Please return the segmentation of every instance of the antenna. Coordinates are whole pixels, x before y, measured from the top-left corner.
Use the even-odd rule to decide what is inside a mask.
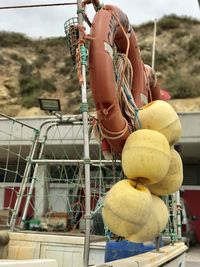
[[[76,2],[71,2],[67,3],[56,3],[52,4],[52,3],[43,4],[39,4],[25,5],[20,5],[4,6],[0,6],[0,10],[11,9],[15,9],[28,8],[49,7],[58,6],[71,5],[75,5],[78,3]]]

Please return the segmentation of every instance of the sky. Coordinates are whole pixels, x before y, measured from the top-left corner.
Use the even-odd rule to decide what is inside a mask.
[[[20,32],[34,38],[64,36],[64,22],[70,18],[76,16],[76,6],[63,6],[59,7],[52,7],[34,8],[22,9],[0,10],[0,31],[9,31]],[[117,6],[123,10],[128,16],[130,23],[136,25],[160,18],[164,15],[173,14],[188,16],[195,18],[200,19],[200,10],[198,0],[108,0],[104,0],[103,4],[112,4]],[[56,3],[76,2],[73,0],[0,0],[0,6],[19,5]],[[92,6],[90,5],[87,10],[90,20],[92,20],[94,13]]]

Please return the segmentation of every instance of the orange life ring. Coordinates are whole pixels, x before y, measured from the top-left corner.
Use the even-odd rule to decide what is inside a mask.
[[[127,40],[127,35],[129,40],[129,46],[128,57],[131,63],[133,70],[133,81],[131,91],[137,107],[140,107],[148,102],[148,91],[145,85],[145,76],[144,65],[141,59],[139,47],[138,47],[135,34],[130,24],[127,16],[116,6],[107,5],[100,9],[96,14],[92,23],[91,30],[91,38],[89,52],[89,65],[90,83],[99,121],[100,123],[102,132],[106,135],[111,146],[115,152],[121,153],[124,144],[131,131],[128,126],[128,122],[124,117],[120,109],[118,99],[115,90],[115,76],[113,66],[112,53],[113,45],[115,44],[119,53],[126,53],[128,43]]]

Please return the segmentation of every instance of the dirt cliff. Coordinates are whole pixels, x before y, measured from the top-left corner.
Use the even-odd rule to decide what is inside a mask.
[[[70,57],[65,37],[42,39],[35,40],[23,35],[19,33],[0,32],[0,111],[12,116],[28,116],[45,114],[38,108],[38,97],[53,97],[61,99],[62,113],[78,113],[80,105],[80,90],[76,76],[75,68]],[[171,102],[177,111],[200,111],[200,77],[199,73],[200,65],[200,38],[199,34],[200,30],[200,21],[185,17],[178,17],[174,15],[164,17],[157,22],[157,32],[155,62],[155,69],[158,74],[159,81],[162,87],[170,91],[172,98]],[[135,30],[144,63],[151,64],[152,47],[154,22],[149,22],[138,26],[133,26]],[[93,110],[91,91],[88,90],[90,110]]]

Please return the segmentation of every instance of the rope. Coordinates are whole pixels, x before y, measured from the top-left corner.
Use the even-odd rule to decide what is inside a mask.
[[[75,25],[76,29],[78,29],[79,33],[79,38],[77,42],[76,54],[76,58],[77,74],[80,86],[83,84],[84,80],[83,81],[82,70],[82,65],[87,65],[87,50],[85,46],[86,40],[90,40],[94,38],[86,34],[85,31],[85,27],[81,25]]]
[[[115,18],[125,37],[127,41],[127,44],[125,56],[123,62],[123,64],[121,64],[122,69],[120,71],[120,79],[118,79],[117,87],[118,87],[118,91],[122,91],[119,88],[121,88],[123,83],[124,83],[125,73],[128,63],[129,63],[128,56],[130,45],[129,37],[116,14],[111,10],[108,7],[102,8],[110,12]],[[126,119],[124,118],[125,125],[123,129],[120,131],[116,131],[118,132],[111,131],[104,127],[100,120],[99,122],[100,124],[100,129],[102,136],[109,140],[114,140],[119,139],[124,135],[128,128],[128,123]],[[114,106],[115,102],[115,100],[108,109],[103,109],[103,111],[104,115],[107,115],[110,109]],[[130,74],[131,78],[128,80],[131,80],[131,86],[132,84],[132,76],[134,75]],[[122,110],[122,100],[120,106]],[[131,117],[129,113],[129,116],[127,117]],[[134,104],[133,98],[132,101]],[[131,94],[130,97],[128,98],[131,98]],[[130,113],[131,113],[132,112],[127,112]],[[132,114],[134,114],[133,111]],[[133,110],[132,108],[131,111]]]
[[[101,110],[102,109],[97,110],[97,112],[99,116],[100,117],[103,112],[104,115],[108,115],[109,111],[115,106],[116,100],[115,98],[113,102],[108,108],[104,108]]]
[[[101,4],[100,4],[99,0],[87,0],[83,1],[83,7],[84,7],[89,4],[93,4],[94,8],[96,12],[100,10],[101,9],[103,5]]]
[[[146,89],[148,92],[150,102],[152,102],[152,95],[150,87],[150,83],[149,80],[150,82],[149,74],[147,68],[146,69],[144,63],[143,65],[143,69],[145,77],[145,82],[146,84],[145,85]]]
[[[135,116],[137,108],[137,107],[134,100],[130,90],[131,86],[132,86],[133,74],[132,66],[129,59],[128,59],[126,55],[122,54],[118,54],[116,58],[115,65],[114,63],[115,69],[116,79],[118,92],[120,108],[121,108],[123,114],[127,117],[130,122],[133,129],[134,129],[135,121]],[[127,64],[126,68],[124,70],[124,66]]]
[[[116,131],[118,132],[111,131],[104,127],[102,123],[100,122],[102,121],[99,121],[100,127],[100,131],[102,136],[109,140],[115,140],[121,138],[126,132],[128,128],[128,121],[127,123],[126,119],[124,119],[125,125],[125,127],[120,131]]]
[[[111,10],[107,7],[103,8],[108,11],[114,16],[120,27],[125,37],[127,42],[127,46],[125,56],[126,54],[126,59],[124,63],[125,63],[122,71],[122,78],[121,82],[123,81],[125,70],[127,66],[128,63],[127,58],[128,60],[128,55],[130,47],[130,44],[129,37],[124,28],[120,22],[120,21],[117,15]],[[121,87],[121,83],[120,82],[119,87]]]
[[[81,103],[80,107],[80,111],[81,113],[86,112],[90,111],[89,110],[88,105],[88,103]]]
[[[94,211],[91,211],[92,216],[93,215],[97,213],[101,210],[104,205],[104,202],[105,198],[103,197],[101,197],[98,201],[97,203]]]
[[[93,4],[93,6],[96,12],[100,10],[101,9],[103,5],[102,6],[99,2],[99,0],[86,0],[82,2],[82,6],[84,11],[83,13],[82,11],[83,17],[85,21],[89,26],[90,28],[92,25],[92,24],[87,15],[86,10],[86,5]]]
[[[107,7],[105,9],[109,11],[114,16],[123,32],[126,38],[127,42],[127,46],[125,55],[122,55],[123,60],[123,64],[119,67],[121,67],[119,73],[121,74],[119,75],[120,79],[117,79],[117,86],[120,97],[119,96],[120,105],[121,109],[125,111],[125,113],[130,121],[131,122],[132,130],[136,129],[135,128],[135,122],[137,119],[138,123],[140,129],[141,127],[141,123],[138,116],[138,111],[139,111],[136,105],[132,95],[130,91],[130,89],[132,86],[133,73],[132,66],[128,57],[128,56],[130,45],[129,37],[124,28],[120,22],[119,19],[116,14]],[[128,74],[128,78],[124,77]]]
[[[82,85],[84,81],[83,78],[81,66],[82,68],[82,65],[86,65],[87,61],[87,55],[85,47],[86,34],[85,33],[85,27],[80,25],[77,25],[77,27],[79,31],[79,37],[78,44],[76,50],[76,56],[77,74],[80,86],[81,85]]]

